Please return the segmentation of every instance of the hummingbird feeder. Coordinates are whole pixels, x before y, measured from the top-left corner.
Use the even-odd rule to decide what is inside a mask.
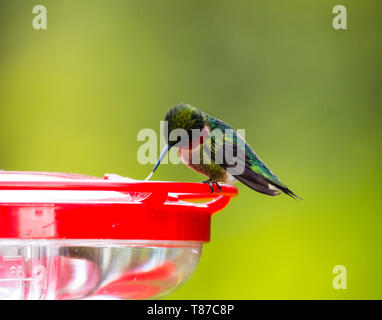
[[[0,299],[26,300],[35,299],[61,300],[66,299],[150,299],[162,297],[182,285],[193,273],[199,261],[204,243],[210,241],[210,223],[212,214],[224,208],[238,192],[234,186],[221,185],[221,192],[212,192],[207,184],[191,183],[137,181],[115,175],[105,175],[104,179],[82,175],[58,173],[0,171]]]

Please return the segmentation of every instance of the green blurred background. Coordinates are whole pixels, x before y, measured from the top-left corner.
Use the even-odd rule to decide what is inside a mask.
[[[239,184],[239,196],[223,211],[213,217],[211,242],[206,245],[199,267],[189,281],[169,298],[178,299],[319,299],[382,298],[381,167],[382,116],[381,59],[382,4],[380,0],[262,1],[143,1],[7,0],[0,3],[0,168],[7,170],[63,171],[101,176],[105,173],[114,173],[138,179],[144,179],[153,166],[138,164],[136,153],[142,143],[136,140],[138,131],[146,127],[159,131],[159,124],[168,108],[178,102],[186,102],[230,123],[234,128],[246,128],[246,138],[260,156],[290,188],[305,199],[298,203],[286,196],[266,197]],[[182,165],[165,165],[156,172],[155,179],[177,181],[201,181],[202,177]],[[46,5],[48,13],[48,30],[35,31],[32,27],[32,7],[38,4]],[[348,30],[334,30],[332,8],[338,4],[346,5],[348,13]],[[347,290],[335,290],[332,286],[334,265],[344,265],[348,271]]]

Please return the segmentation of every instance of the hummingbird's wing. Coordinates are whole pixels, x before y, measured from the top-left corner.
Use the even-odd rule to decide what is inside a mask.
[[[284,184],[280,180],[265,164],[256,154],[245,141],[234,129],[224,122],[210,117],[208,123],[210,130],[210,136],[204,141],[203,145],[211,151],[212,160],[216,163],[220,165],[238,180],[256,191],[273,196],[280,194],[280,190],[293,198],[298,197]],[[222,132],[222,137],[212,134],[216,128]]]

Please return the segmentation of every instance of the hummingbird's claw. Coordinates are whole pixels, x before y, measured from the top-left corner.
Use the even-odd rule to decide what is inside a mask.
[[[220,193],[221,191],[221,187],[218,183],[218,182],[215,181],[211,182],[210,180],[206,180],[201,182],[209,185],[208,186],[211,188],[211,193],[215,192],[214,191],[214,187],[212,186],[216,185],[219,191],[217,192]]]
[[[215,192],[214,191],[213,184],[210,180],[204,180],[206,181],[202,181],[202,183],[207,184],[211,189],[211,193]]]
[[[217,186],[219,190],[218,193],[222,192],[221,191],[221,186],[217,183],[219,182],[214,181],[216,182],[211,183]]]

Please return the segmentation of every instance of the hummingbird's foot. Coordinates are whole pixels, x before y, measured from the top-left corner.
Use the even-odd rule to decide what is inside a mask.
[[[213,183],[212,181],[212,184],[217,186],[219,190],[218,193],[222,192],[221,191],[221,186],[217,183],[219,182],[214,181]]]
[[[213,183],[209,180],[204,180],[206,181],[202,181],[202,183],[207,184],[211,189],[211,193],[215,192],[214,191]]]

